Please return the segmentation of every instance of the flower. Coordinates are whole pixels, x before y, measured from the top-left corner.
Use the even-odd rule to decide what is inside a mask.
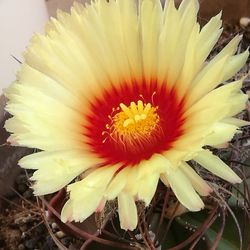
[[[121,227],[127,230],[133,230],[137,224],[137,211],[135,201],[139,199],[149,205],[154,194],[159,180],[171,188],[180,202],[191,211],[199,211],[204,205],[199,195],[206,196],[212,191],[210,187],[186,161],[193,160],[209,171],[232,183],[239,183],[241,180],[227,165],[203,146],[217,147],[230,140],[240,127],[249,123],[232,117],[244,109],[247,97],[240,91],[243,79],[225,84],[245,63],[249,52],[234,55],[241,38],[237,36],[217,55],[207,63],[206,59],[221,34],[221,13],[214,17],[201,29],[197,22],[198,2],[194,0],[184,0],[178,9],[174,6],[174,0],[169,0],[163,8],[159,0],[141,0],[136,7],[135,0],[97,0],[86,6],[76,3],[69,14],[58,12],[58,17],[49,21],[44,35],[35,35],[24,57],[25,61],[17,75],[17,81],[5,92],[9,100],[6,109],[14,116],[5,123],[6,129],[12,134],[8,140],[14,144],[43,150],[25,157],[19,162],[22,167],[36,170],[31,178],[34,182],[33,188],[36,195],[43,195],[55,192],[66,186],[70,196],[62,211],[61,217],[62,221],[83,221],[95,211],[100,211],[108,200],[118,199],[118,209]]]

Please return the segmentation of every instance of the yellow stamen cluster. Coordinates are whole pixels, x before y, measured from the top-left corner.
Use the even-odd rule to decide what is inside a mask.
[[[125,148],[138,145],[142,143],[142,141],[151,141],[151,135],[155,132],[160,120],[160,118],[157,112],[158,107],[153,107],[150,103],[144,104],[140,99],[137,103],[133,102],[130,103],[130,106],[126,106],[125,104],[121,103],[119,108],[112,110],[121,111],[112,116],[110,116],[111,122],[110,124],[106,124],[107,132],[102,133],[104,134],[108,133],[110,137],[116,142],[122,142]],[[107,138],[103,141],[105,142]]]
[[[145,104],[140,100],[137,103],[133,102],[130,103],[130,106],[126,106],[125,104],[121,103],[120,105],[121,111],[118,113],[113,117],[114,121],[114,129],[121,135],[132,134],[135,136],[139,134],[142,135],[149,135],[159,122],[159,116],[156,111],[157,111],[157,107],[152,107],[151,103]]]

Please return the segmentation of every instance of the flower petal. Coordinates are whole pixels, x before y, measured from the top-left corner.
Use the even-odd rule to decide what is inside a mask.
[[[181,169],[183,172],[188,178],[195,190],[202,196],[206,196],[210,194],[213,191],[209,185],[208,185],[206,181],[205,181],[196,173],[194,169],[189,166],[186,162],[183,162],[181,166]]]
[[[197,162],[202,166],[216,175],[232,183],[239,183],[242,181],[239,177],[239,176],[235,174],[233,170],[221,160],[221,159],[214,155],[208,150],[204,150],[200,152],[199,153],[194,159]]]
[[[138,177],[139,178],[143,179],[145,175],[146,176],[147,176],[153,173],[157,173],[159,174],[166,171],[166,161],[165,157],[160,154],[154,154],[149,160],[145,160],[141,162],[138,166],[139,170]]]
[[[86,190],[88,189],[83,189],[83,197],[78,200],[71,200],[71,199],[66,202],[62,210],[61,215],[61,219],[64,223],[73,221],[80,222],[84,221],[87,218],[94,212],[100,203],[102,199],[103,192],[99,189],[92,189]]]
[[[125,167],[127,168],[122,169],[119,173],[115,175],[113,179],[108,186],[106,191],[105,192],[105,196],[108,200],[112,200],[116,198],[121,191],[123,190],[126,185],[129,175],[130,168],[129,167]]]
[[[237,127],[248,126],[250,125],[250,122],[249,121],[245,121],[237,118],[231,117],[227,118],[226,118],[221,121],[228,124],[231,124],[237,126]]]
[[[99,168],[93,171],[86,177],[82,180],[72,184],[68,186],[67,190],[70,192],[70,200],[65,204],[65,208],[62,211],[62,221],[68,221],[72,220],[81,222],[91,215],[98,207],[104,196],[105,190],[108,184],[109,183],[118,167],[118,166],[109,167]]]
[[[82,155],[79,151],[57,151],[55,152],[41,152],[33,154],[26,156],[19,161],[19,164],[24,168],[34,169],[38,169],[33,175],[30,179],[36,181],[33,187],[35,195],[43,195],[55,192],[59,190],[65,186],[75,178],[86,170],[92,167],[97,163],[96,159]]]
[[[30,169],[38,169],[49,166],[52,168],[52,167],[59,168],[65,166],[66,166],[70,169],[75,167],[80,166],[83,168],[87,167],[94,166],[99,163],[98,159],[97,159],[89,154],[84,153],[78,150],[67,150],[63,151],[59,150],[60,151],[54,151],[48,152],[46,151],[34,153],[30,155],[24,157],[19,161],[19,165],[23,168]]]
[[[144,76],[148,82],[156,73],[157,63],[157,47],[160,29],[161,28],[162,18],[161,4],[160,1],[143,0],[139,5],[140,25],[142,44],[142,60]]]
[[[218,122],[214,124],[212,130],[212,134],[211,134],[207,137],[206,138],[205,143],[206,145],[215,146],[231,141],[231,140],[233,137],[238,128],[237,126],[224,123],[220,122]]]
[[[166,178],[173,191],[178,199],[182,204],[183,205],[191,211],[198,211],[204,207],[204,204],[197,193],[195,191],[191,183],[184,173],[182,171],[180,168],[174,169],[170,166],[169,165],[167,173],[165,175]]]
[[[121,228],[125,230],[131,230],[131,231],[135,229],[137,225],[138,218],[137,214],[137,210],[134,199],[133,198],[130,194],[123,192],[121,192],[118,196],[118,208],[120,223]]]
[[[144,201],[146,206],[148,206],[150,203],[155,193],[159,179],[159,173],[153,173],[149,175],[143,177],[143,179],[140,179],[140,182],[138,192],[138,197],[139,199]]]
[[[224,71],[224,76],[222,81],[225,81],[229,79],[237,73],[243,66],[246,62],[249,56],[249,51],[247,50],[244,52],[231,57],[225,66]]]

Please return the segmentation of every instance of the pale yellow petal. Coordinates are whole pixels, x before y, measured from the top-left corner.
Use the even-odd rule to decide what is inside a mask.
[[[124,188],[124,192],[128,193],[133,196],[135,196],[137,194],[139,186],[139,171],[138,166],[131,166],[129,171],[128,173],[126,185]]]
[[[80,96],[78,91],[78,96],[76,96],[69,90],[64,87],[59,83],[51,78],[35,69],[24,63],[25,64],[22,64],[20,69],[17,75],[17,79],[18,83],[32,87],[34,87],[42,93],[52,97],[61,102],[72,108],[76,109],[81,107],[81,113],[82,111],[82,104],[83,100],[79,98]],[[11,93],[14,90],[12,89]]]
[[[248,121],[242,120],[237,118],[231,117],[227,118],[226,118],[221,121],[224,123],[225,123],[237,126],[238,127],[249,126],[250,124],[250,122]]]
[[[154,77],[155,77],[157,65],[157,54],[159,34],[161,28],[162,20],[162,9],[160,1],[143,0],[139,5],[139,13],[140,23],[142,52],[143,67],[143,71],[145,79],[149,81]]]
[[[73,221],[80,222],[84,221],[87,218],[94,212],[102,200],[103,192],[101,189],[88,189],[88,190],[84,188],[82,191],[82,196],[78,198],[80,199],[75,200],[69,199],[65,204],[62,210],[61,215],[61,220],[64,222],[69,222]]]
[[[214,46],[218,40],[222,32],[221,28],[222,24],[221,15],[221,11],[219,14],[211,18],[205,26],[201,29],[196,46],[195,46],[199,53],[196,53],[196,61],[195,59],[196,64],[195,65],[197,69],[198,70],[208,56]]]
[[[240,93],[239,94],[235,94],[231,100],[230,101],[230,109],[228,111],[227,117],[234,116],[238,114],[240,112],[246,108],[247,100],[248,100],[248,96],[246,94]]]
[[[108,184],[109,183],[118,167],[116,166],[110,167],[112,166],[106,166],[106,167],[95,169],[82,180],[69,185],[67,189],[70,193],[70,200],[65,209],[62,213],[62,217],[64,221],[68,221],[72,220],[81,222],[91,215],[98,207],[104,196],[105,190]]]
[[[170,166],[168,172],[167,174],[166,172],[166,179],[168,180],[169,184],[171,187],[177,198],[180,202],[183,205],[191,211],[198,211],[204,207],[204,204],[199,196],[195,191],[191,183],[185,175],[181,170],[180,168],[174,169]]]
[[[144,176],[142,180],[141,178],[139,181],[140,182],[138,192],[138,197],[139,199],[144,201],[146,206],[148,206],[150,203],[155,193],[159,179],[159,173],[152,173],[152,174]]]
[[[212,191],[211,187],[207,184],[207,182],[202,179],[195,171],[194,169],[189,166],[186,162],[183,162],[181,166],[181,169],[188,178],[194,188],[201,196],[205,196],[209,195]]]
[[[68,200],[64,205],[61,212],[61,221],[64,223],[70,222],[74,220],[73,215],[73,208],[72,201],[70,200]]]
[[[167,179],[167,177],[165,173],[160,175],[160,179],[164,184],[165,185],[168,187],[170,187],[170,185]]]
[[[130,67],[131,73],[136,79],[141,77],[142,75],[142,58],[140,46],[140,32],[138,32],[138,25],[139,27],[138,21],[137,12],[134,0],[128,0],[126,1],[120,0],[118,1],[117,1],[121,15],[121,26],[123,30],[124,34],[123,33],[124,50],[126,53]]]
[[[157,69],[158,69],[157,75],[159,79],[160,82],[164,81],[166,78],[172,59],[174,56],[179,39],[180,25],[180,14],[176,9],[173,0],[169,0],[165,5],[164,10],[164,14],[163,24],[161,32],[159,36],[158,49],[158,65]],[[169,82],[171,83],[168,83],[171,87],[174,83]]]
[[[128,35],[121,32],[122,28],[122,21],[121,12],[120,1],[110,1],[109,3],[105,1],[99,1],[97,9],[103,22],[100,22],[100,29],[103,33],[104,38],[107,43],[108,48],[108,52],[110,51],[111,56],[110,60],[114,62],[113,70],[115,70],[114,74],[117,74],[117,78],[121,78],[128,82],[135,76],[131,76],[131,72],[128,58],[127,58],[124,41],[124,35]],[[131,1],[123,6],[125,8],[124,12],[128,9],[132,10]],[[131,18],[134,15],[133,10],[131,13]],[[109,76],[112,77],[112,75]],[[105,45],[106,47],[106,42]]]
[[[90,155],[85,154],[79,150],[65,150],[67,151],[63,151],[41,152],[36,153],[23,157],[19,162],[20,166],[24,168],[31,169],[37,169],[49,166],[49,167],[53,168],[54,165],[56,167],[55,168],[63,166],[67,166],[70,170],[71,167],[72,169],[76,166],[82,166],[82,168],[86,167],[94,166],[99,163],[99,160],[95,157],[93,157]]]
[[[213,107],[218,110],[218,105],[221,104],[225,103],[228,105],[229,100],[230,100],[233,95],[240,92],[244,78],[241,79],[224,85],[218,88],[217,88],[212,91],[208,93],[201,99],[189,108],[187,110],[185,113],[186,117],[187,116],[192,113],[199,112],[209,107],[209,108]]]
[[[120,223],[121,228],[125,230],[129,230],[131,231],[135,229],[138,221],[137,210],[134,199],[133,198],[131,195],[124,192],[121,192],[118,196],[118,211],[119,215]]]
[[[34,172],[32,177],[29,179],[35,181],[33,187],[35,195],[43,195],[55,192],[66,186],[69,183],[76,177],[86,170],[96,165],[98,161],[94,158],[89,157],[85,155],[85,156],[79,152],[70,150],[72,151],[43,152],[36,153],[26,156],[19,161],[20,166],[24,168],[35,169],[39,169]]]
[[[242,181],[239,177],[239,176],[235,174],[233,170],[219,158],[211,153],[209,150],[202,150],[195,158],[194,156],[194,160],[200,164],[202,166],[216,175],[232,183],[239,183]]]
[[[190,159],[189,154],[191,153],[186,150],[180,150],[172,149],[162,153],[166,159],[171,162],[172,166],[177,168],[180,164],[182,160],[186,160],[187,161],[191,159],[192,159],[192,154]]]
[[[176,28],[174,36],[180,36],[183,38],[177,40],[175,45],[177,49],[165,53],[174,53],[174,55],[172,56],[170,65],[168,67],[168,72],[166,80],[168,84],[169,83],[174,84],[178,78],[184,66],[184,73],[185,71],[185,66],[187,66],[188,61],[190,54],[188,54],[193,52],[193,48],[196,41],[197,36],[199,32],[199,26],[197,23],[197,14],[198,10],[197,1],[193,0],[183,0],[178,10],[180,14],[179,21],[179,25],[177,22],[175,25]],[[189,64],[189,74],[188,76],[193,75],[190,72],[194,69],[191,69],[192,64]],[[179,84],[183,81],[178,81],[178,88]],[[189,80],[185,79],[185,83]],[[185,78],[184,74],[182,78]],[[180,90],[182,87],[180,85]]]
[[[218,145],[231,141],[238,128],[237,126],[224,123],[220,122],[218,122],[214,124],[212,128],[212,134],[206,137],[205,142],[206,145],[214,146]]]
[[[158,173],[158,174],[166,171],[166,167],[165,158],[160,154],[154,154],[150,159],[142,161],[138,166],[139,171],[138,175],[139,173],[138,177],[142,179],[145,176],[147,176],[151,174]]]
[[[84,193],[85,190],[90,190],[101,189],[105,190],[107,186],[113,177],[115,173],[119,167],[116,165],[114,166],[110,166],[100,167],[94,170],[89,174],[82,180],[72,184],[68,186],[67,190],[70,191],[70,197],[73,201],[81,199],[81,197]]]
[[[249,52],[247,49],[246,51],[240,54],[233,56],[230,58],[225,66],[224,71],[224,76],[222,81],[225,81],[229,79],[237,73],[245,64],[249,56]]]
[[[240,42],[242,39],[242,35],[236,35],[220,52],[214,57],[212,61],[213,61],[213,62],[217,60],[217,61],[221,59],[227,55],[234,55],[237,51],[238,46]],[[204,38],[205,40],[205,37]]]
[[[118,174],[115,175],[113,179],[108,186],[106,191],[105,192],[105,196],[108,200],[112,200],[116,198],[121,191],[123,190],[126,185],[128,179],[130,168],[131,167],[125,167],[125,168],[121,170]]]
[[[219,14],[210,20],[207,25],[205,25],[201,31],[199,25],[197,24],[194,25],[192,32],[187,31],[189,36],[189,39],[187,47],[185,51],[185,59],[182,71],[179,77],[177,84],[178,89],[180,97],[181,97],[185,94],[192,82],[194,78],[199,71],[202,67],[206,58],[210,52],[212,48],[217,41],[222,31],[220,28],[221,26],[221,14]],[[182,26],[185,27],[185,25]]]
[[[228,60],[229,56],[226,55],[226,56],[221,59],[217,61],[208,63],[199,73],[194,80],[192,84],[193,86],[188,97],[188,103],[193,103],[201,98],[206,94],[217,86],[222,82],[224,75],[224,68]]]

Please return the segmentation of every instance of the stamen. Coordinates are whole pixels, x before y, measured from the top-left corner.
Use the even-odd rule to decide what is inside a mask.
[[[115,115],[111,114],[111,123],[106,125],[107,132],[112,140],[117,143],[123,145],[125,150],[132,150],[136,151],[144,145],[148,143],[150,144],[162,135],[162,131],[159,126],[160,118],[157,113],[158,107],[151,106],[151,103],[144,103],[140,100],[136,102],[131,102],[129,106],[127,106],[123,103],[120,103],[120,108],[114,109],[118,111]],[[107,142],[103,139],[103,143]]]
[[[153,105],[155,105],[154,100],[154,96],[156,95],[156,91],[154,91],[151,97],[151,101]]]
[[[143,112],[143,103],[140,99],[138,102],[138,112],[141,113]]]

